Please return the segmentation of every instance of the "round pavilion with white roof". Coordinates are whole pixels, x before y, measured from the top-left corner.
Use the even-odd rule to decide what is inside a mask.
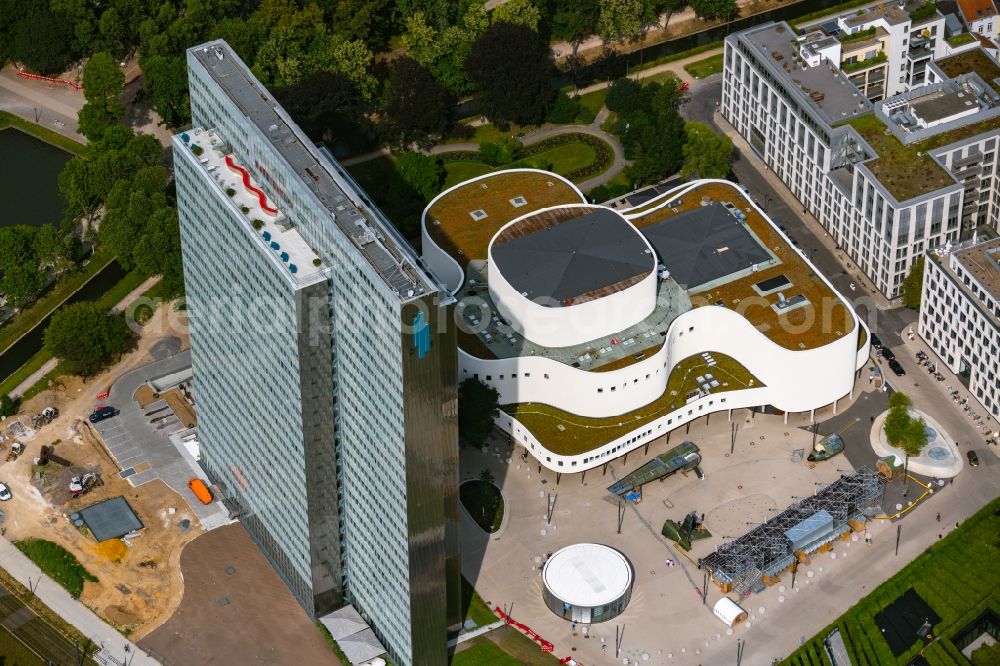
[[[607,621],[622,613],[630,601],[634,577],[632,565],[622,553],[608,546],[592,543],[579,543],[562,548],[550,557],[543,568],[543,595],[546,605],[557,615],[569,621],[584,623],[597,623]]]

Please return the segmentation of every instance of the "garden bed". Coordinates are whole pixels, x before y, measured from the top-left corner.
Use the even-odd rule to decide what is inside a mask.
[[[498,530],[502,522],[504,510],[504,504],[501,492],[494,484],[481,480],[474,480],[463,483],[460,487],[460,498],[463,505],[481,529],[492,534]]]

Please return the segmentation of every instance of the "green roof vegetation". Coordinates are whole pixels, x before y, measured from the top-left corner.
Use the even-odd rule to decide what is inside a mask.
[[[847,43],[864,39],[874,37],[877,31],[875,27],[872,27],[866,30],[862,30],[855,33],[845,33],[843,32],[838,35],[838,40],[843,43]]]
[[[843,63],[841,66],[842,71],[846,73],[850,73],[875,66],[887,62],[887,56],[884,51],[880,51],[874,56],[860,61]]]
[[[917,22],[930,17],[934,15],[937,11],[935,3],[931,0],[927,0],[922,6],[913,11],[909,14],[911,21]]]
[[[1000,531],[1000,498],[988,504],[942,540],[935,543],[897,574],[885,582],[788,657],[782,664],[797,666],[828,663],[822,642],[835,629],[839,629],[852,664],[876,664],[891,666],[913,663],[919,653],[930,666],[970,663],[955,643],[956,637],[985,613],[1000,614],[1000,570],[992,564],[1000,560],[997,536]],[[942,618],[931,630],[932,641],[918,640],[896,658],[872,618],[911,588]],[[973,657],[972,664],[997,663],[993,661],[980,661]]]
[[[710,352],[717,365],[709,366],[701,355],[695,355],[680,361],[671,373],[664,393],[650,404],[624,414],[605,418],[595,418],[579,416],[551,406],[539,403],[523,403],[501,406],[502,410],[512,415],[528,429],[544,447],[558,455],[577,455],[597,448],[685,405],[687,394],[699,389],[696,378],[710,372],[719,380],[720,386],[712,390],[712,394],[764,386],[761,382],[736,360],[723,354]]]
[[[970,33],[961,33],[951,37],[946,40],[949,45],[955,47],[974,42],[977,39]]]
[[[878,155],[876,159],[864,164],[891,194],[900,202],[905,201],[955,183],[954,179],[926,153],[925,143],[905,145],[889,132],[880,119],[873,115],[865,115],[847,122],[869,143]]]
[[[1000,92],[1000,86],[994,80],[1000,77],[1000,67],[981,49],[977,48],[940,60],[935,63],[950,79],[966,73],[976,73],[988,83],[992,85],[995,90]],[[960,37],[969,37],[968,42],[974,39],[969,33],[963,33]]]

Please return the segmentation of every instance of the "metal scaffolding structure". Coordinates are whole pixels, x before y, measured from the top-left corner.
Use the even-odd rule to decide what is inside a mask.
[[[803,498],[779,514],[736,539],[723,544],[713,553],[699,560],[699,565],[708,569],[720,584],[731,584],[736,592],[741,595],[756,586],[762,577],[775,575],[796,561],[793,544],[786,533],[823,510],[832,517],[832,529],[826,531],[822,540],[810,545],[817,547],[834,539],[850,529],[848,521],[852,519],[861,520],[879,511],[886,481],[869,467],[863,467],[819,490],[815,495]]]

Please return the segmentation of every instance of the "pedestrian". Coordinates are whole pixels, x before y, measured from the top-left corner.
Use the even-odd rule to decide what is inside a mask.
[[[936,521],[940,523],[941,519],[941,514],[939,513],[937,513],[936,517]]]
[[[938,538],[939,540],[942,539],[942,535],[943,534],[939,533]]]
[[[870,415],[870,420],[871,424],[873,424],[875,419],[875,417],[873,414],[871,417]]]

